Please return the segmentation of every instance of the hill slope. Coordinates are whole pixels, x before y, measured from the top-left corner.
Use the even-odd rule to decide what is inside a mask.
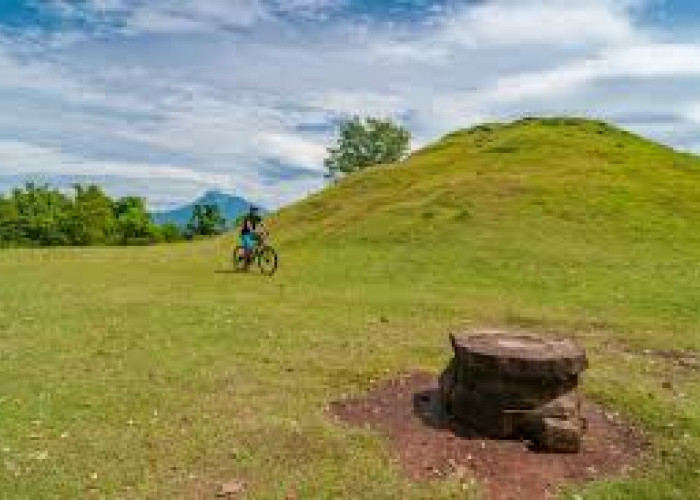
[[[692,229],[700,227],[700,158],[675,151],[601,122],[579,119],[552,118],[548,119],[527,119],[509,124],[484,125],[448,135],[435,144],[417,152],[402,164],[377,168],[346,178],[333,187],[284,212],[280,221],[315,234],[321,229],[324,236],[369,239],[378,242],[408,242],[414,239],[459,238],[459,234],[498,225],[500,231],[530,232],[534,238],[555,228],[580,234],[582,228],[606,239],[667,238],[698,241]]]
[[[337,267],[351,279],[355,276],[410,284],[424,282],[451,288],[467,286],[476,290],[482,298],[489,293],[499,297],[520,289],[537,318],[544,303],[563,301],[580,313],[580,322],[607,323],[623,317],[624,322],[665,319],[674,326],[684,319],[695,326],[700,318],[697,297],[700,290],[695,274],[700,250],[700,157],[684,154],[601,122],[580,119],[553,118],[549,119],[526,119],[508,124],[485,125],[453,133],[397,165],[377,167],[342,180],[333,187],[281,212],[275,223],[289,245],[318,246],[321,258],[344,259],[339,250],[328,253],[327,247],[355,249],[361,257],[347,258],[352,270]],[[651,293],[660,306],[652,311],[648,308]],[[563,315],[570,321],[578,321],[570,311]],[[686,339],[700,346],[700,338]]]
[[[239,216],[247,211],[250,205],[250,202],[242,198],[215,191],[209,191],[195,201],[189,204],[170,211],[160,212],[156,212],[152,214],[155,223],[160,224],[172,223],[180,227],[185,227],[191,218],[196,205],[214,205],[218,206],[222,214],[226,219],[229,225],[233,223]]]

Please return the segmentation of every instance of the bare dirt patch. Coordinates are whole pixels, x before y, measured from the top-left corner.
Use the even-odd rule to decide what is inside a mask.
[[[413,372],[378,385],[363,397],[348,399],[331,404],[330,411],[337,419],[348,424],[369,427],[379,432],[388,438],[406,474],[414,480],[420,480],[456,477],[463,479],[477,478],[490,500],[525,500],[550,498],[562,484],[579,484],[589,481],[624,474],[634,468],[647,445],[642,433],[591,402],[584,401],[582,410],[588,424],[581,451],[576,454],[551,454],[533,451],[527,442],[486,439],[465,428],[461,428],[443,414],[440,408],[436,375],[424,372]]]

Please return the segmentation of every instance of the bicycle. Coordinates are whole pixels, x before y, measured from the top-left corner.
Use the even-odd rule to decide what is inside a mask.
[[[276,272],[278,265],[278,255],[274,248],[266,243],[267,235],[260,235],[258,242],[254,248],[248,251],[242,246],[235,247],[233,254],[233,259],[234,269],[239,272],[249,271],[251,264],[255,263],[262,274],[270,276]]]

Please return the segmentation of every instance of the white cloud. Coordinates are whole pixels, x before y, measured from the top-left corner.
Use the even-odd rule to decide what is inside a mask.
[[[248,27],[268,17],[268,12],[259,0],[161,0],[157,2],[150,2],[141,4],[131,12],[126,22],[127,29],[138,33],[143,32],[177,32],[200,31],[205,32],[213,27]]]
[[[259,23],[274,21],[287,13],[306,18],[322,18],[325,12],[335,9],[344,4],[345,0],[150,0],[88,0],[84,2],[75,2],[68,0],[51,0],[49,4],[53,11],[68,19],[78,19],[130,35],[174,33],[199,33],[203,34],[222,29],[249,28]]]
[[[624,11],[619,6],[626,2],[594,1],[585,1],[573,2],[566,0],[532,1],[503,1],[489,2],[463,11],[458,15],[447,18],[443,24],[437,38],[447,43],[455,43],[469,47],[503,45],[515,48],[524,45],[554,45],[559,46],[619,43],[635,38],[637,35]]]
[[[260,137],[263,148],[271,157],[285,163],[306,167],[313,171],[317,171],[323,174],[323,160],[326,154],[326,149],[324,145],[318,143],[292,134],[270,133],[265,133]]]
[[[520,74],[499,79],[494,86],[478,96],[482,104],[495,103],[502,103],[515,100],[547,97],[557,93],[575,91],[577,88],[595,81],[613,78],[650,78],[700,76],[700,46],[673,44],[649,44],[619,48],[602,53],[595,58],[569,63],[559,67],[539,72]]]
[[[386,93],[378,93],[366,91],[337,91],[331,90],[322,95],[316,96],[309,96],[309,103],[315,106],[341,114],[351,115],[359,113],[370,115],[391,116],[395,116],[411,104],[402,95]]]
[[[677,115],[680,124],[625,121],[625,125],[685,148],[694,132],[699,132],[700,44],[673,33],[641,26],[634,14],[640,2],[604,0],[496,0],[452,8],[432,9],[432,17],[419,23],[379,22],[342,19],[322,20],[342,6],[345,0],[90,0],[89,4],[54,0],[66,19],[78,18],[96,28],[48,33],[45,37],[23,34],[0,35],[0,141],[0,174],[37,172],[108,175],[147,179],[133,186],[162,199],[169,182],[224,188],[274,206],[297,198],[322,185],[323,160],[335,120],[348,114],[372,114],[404,119],[414,132],[416,146],[452,130],[481,121],[534,113],[572,113],[605,116]],[[294,24],[300,17],[319,21]]]
[[[640,37],[640,32],[634,29],[628,14],[630,1],[587,0],[574,2],[567,0],[518,0],[494,0],[471,7],[447,12],[424,37],[416,40],[408,34],[409,41],[395,40],[379,40],[374,46],[372,52],[376,57],[391,59],[437,63],[449,62],[452,56],[461,51],[502,49],[521,53],[529,47],[537,46],[552,47],[559,49],[586,48],[630,42]]]
[[[37,173],[69,175],[98,175],[128,177],[147,179],[169,179],[194,182],[212,185],[220,185],[230,188],[234,187],[234,182],[231,176],[208,173],[170,165],[153,165],[134,163],[105,161],[78,157],[52,148],[16,141],[0,141],[0,165],[13,165],[12,174],[28,174]]]
[[[318,179],[302,179],[289,182],[287,186],[271,195],[269,190],[265,189],[264,182],[253,173],[246,176],[235,173],[225,174],[200,170],[174,165],[109,161],[91,158],[84,158],[55,149],[43,146],[16,141],[0,141],[0,165],[13,165],[12,171],[0,171],[0,178],[4,175],[33,177],[37,175],[62,177],[72,176],[97,179],[104,178],[130,179],[148,190],[158,191],[158,187],[164,184],[178,184],[189,183],[194,189],[188,193],[195,195],[205,189],[221,189],[241,196],[269,207],[275,207],[292,200],[298,195],[299,190],[317,188],[320,183]],[[173,200],[164,199],[158,200],[163,205],[172,204]],[[176,201],[184,202],[189,200],[185,198]]]

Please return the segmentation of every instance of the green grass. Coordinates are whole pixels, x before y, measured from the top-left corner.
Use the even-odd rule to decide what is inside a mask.
[[[654,448],[643,470],[628,478],[596,483],[569,493],[591,498],[695,498],[700,478],[700,384],[696,372],[678,370],[665,361],[641,354],[644,348],[700,350],[700,161],[597,122],[550,119],[495,125],[454,133],[397,166],[380,167],[352,177],[278,214],[271,223],[283,265],[275,278],[225,273],[230,239],[149,248],[16,250],[0,252],[0,498],[209,498],[219,481],[243,478],[251,498],[282,498],[292,490],[301,498],[464,498],[464,492],[456,480],[415,484],[403,478],[384,440],[370,431],[337,425],[324,412],[327,403],[349,393],[360,393],[377,380],[415,367],[439,371],[450,357],[447,332],[478,326],[525,328],[551,335],[575,336],[588,347],[592,363],[583,383],[585,392],[646,429]],[[660,385],[671,378],[676,395]]]

